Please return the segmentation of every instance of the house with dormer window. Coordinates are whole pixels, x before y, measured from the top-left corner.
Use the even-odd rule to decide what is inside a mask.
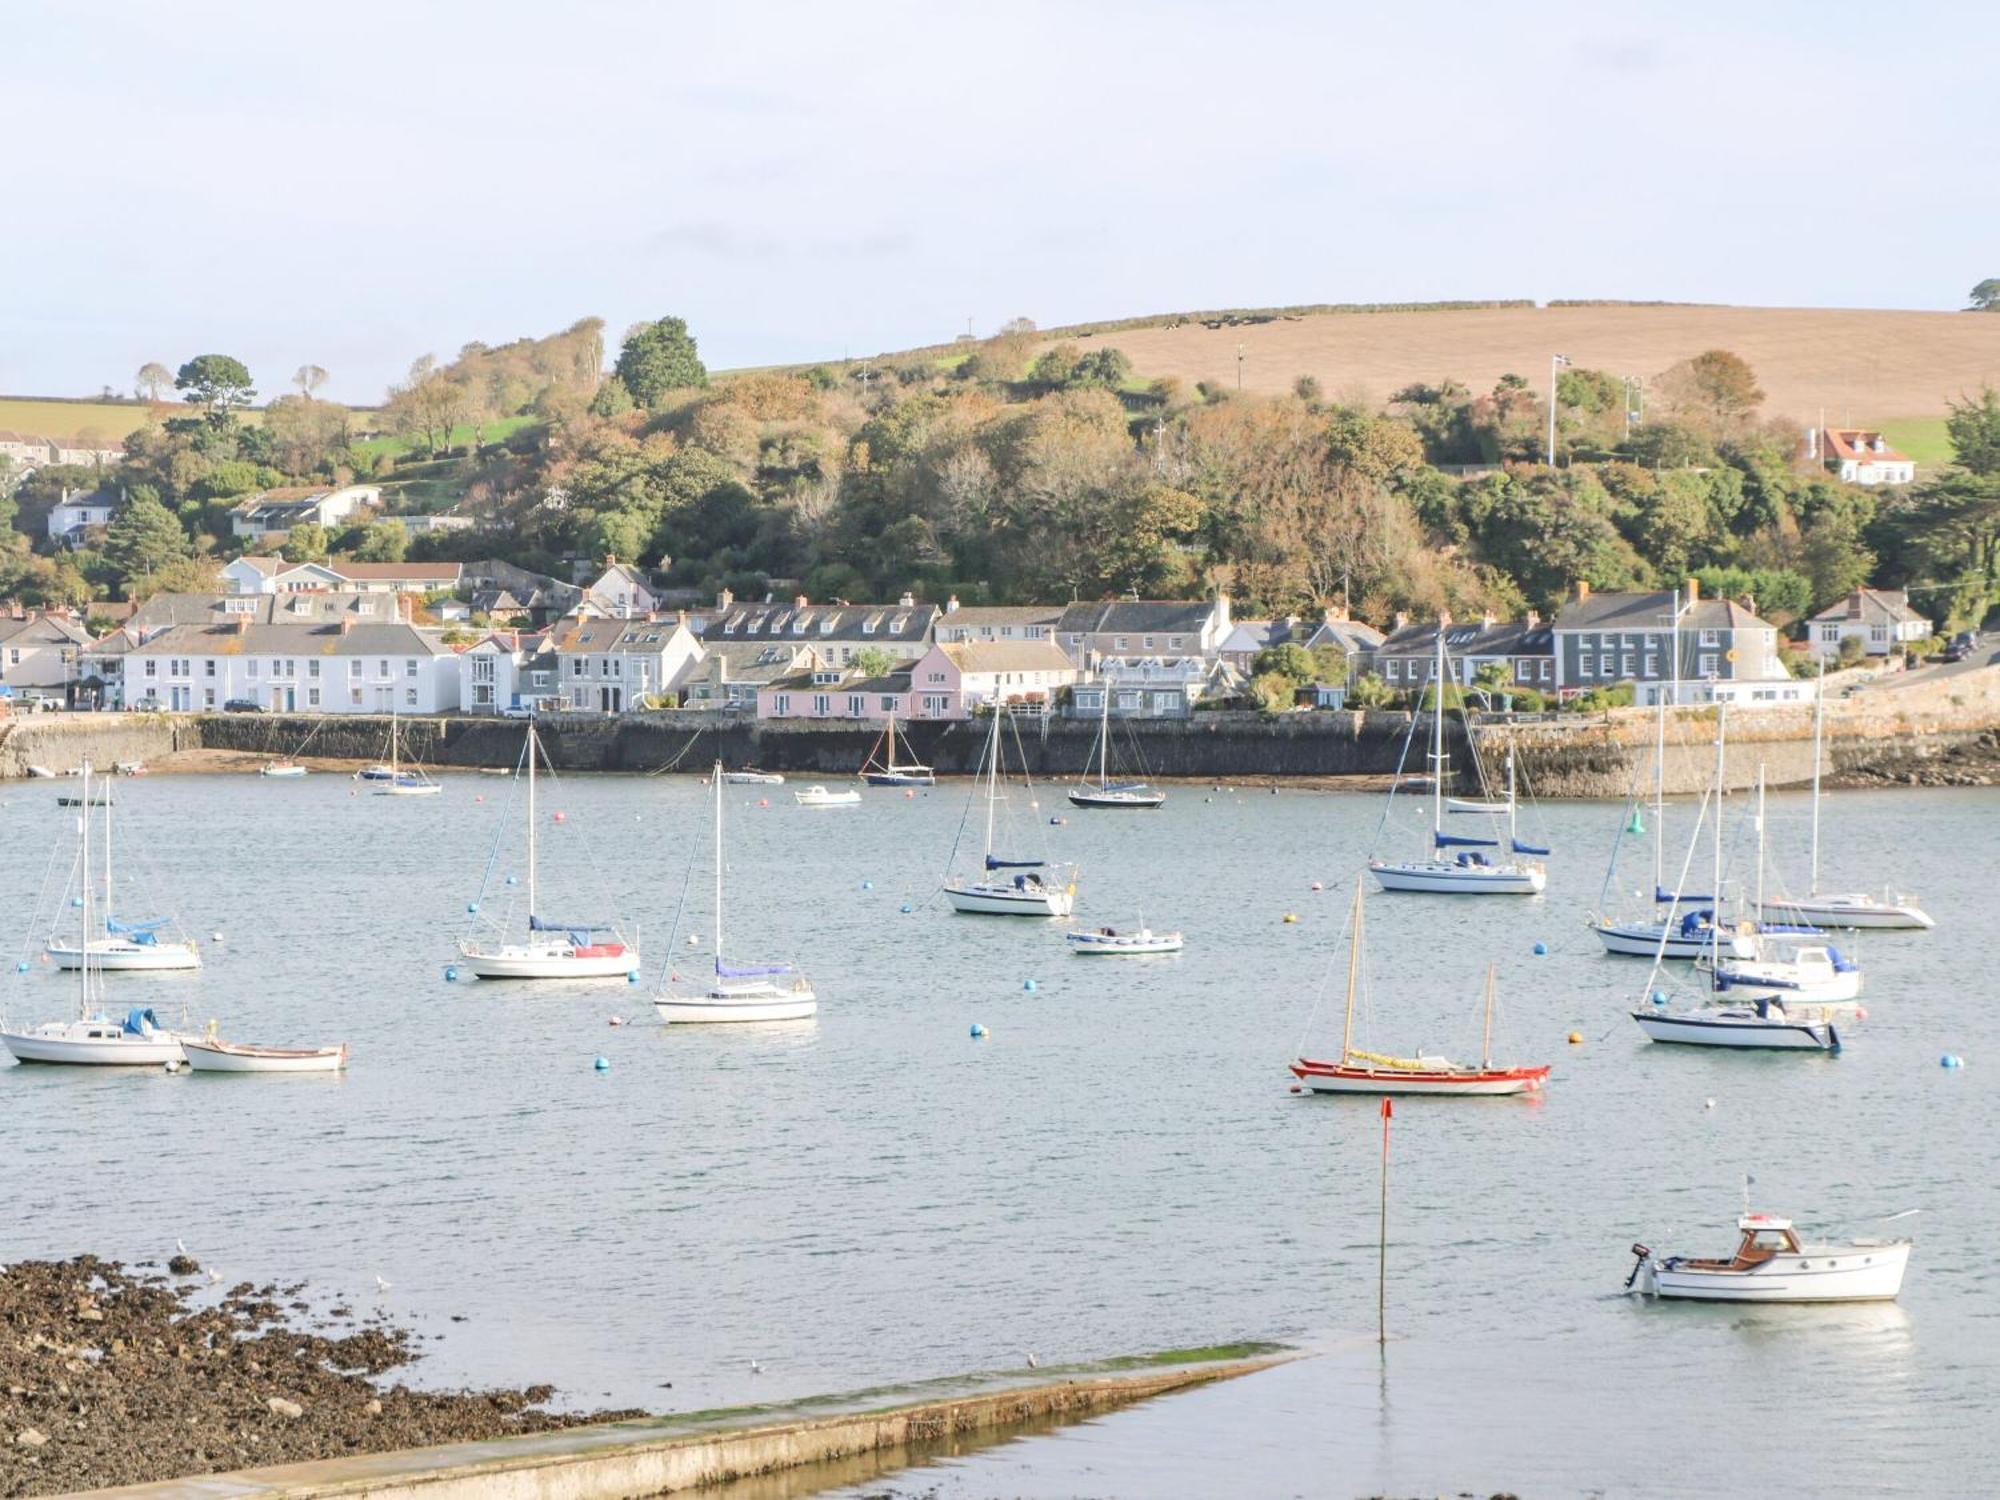
[[[1220,595],[1211,600],[1188,602],[1125,600],[1069,604],[1056,626],[1056,642],[1087,679],[1108,681],[1144,696],[1148,713],[1186,713],[1201,699],[1226,693],[1230,675],[1222,652],[1233,630],[1228,596]]]
[[[548,639],[557,663],[557,692],[565,709],[619,714],[639,709],[647,700],[665,696],[703,654],[703,647],[682,616],[612,619],[586,615],[562,620],[550,630]]]

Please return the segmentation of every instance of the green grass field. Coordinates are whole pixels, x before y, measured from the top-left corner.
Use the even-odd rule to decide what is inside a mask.
[[[358,453],[371,456],[381,453],[399,455],[417,450],[421,445],[421,440],[384,434],[353,444]],[[498,419],[487,424],[483,430],[484,441],[489,445],[502,441],[523,428],[533,425],[538,419],[528,414]],[[452,429],[446,447],[470,446],[474,439],[474,428],[462,425]]]
[[[1943,417],[1894,420],[1883,424],[1882,431],[1891,445],[1922,464],[1937,465],[1950,463],[1954,457]]]

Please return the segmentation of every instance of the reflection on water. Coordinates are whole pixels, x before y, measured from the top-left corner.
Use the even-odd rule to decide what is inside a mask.
[[[1082,863],[1079,920],[1182,927],[1187,951],[1159,962],[1073,959],[1052,925],[951,917],[927,901],[965,805],[955,789],[825,814],[747,798],[730,809],[731,948],[805,965],[823,1002],[816,1024],[751,1032],[652,1027],[646,986],[540,988],[443,980],[500,811],[486,778],[452,777],[436,799],[352,798],[345,779],[160,778],[120,788],[121,869],[143,874],[197,933],[224,932],[201,973],[110,986],[254,1041],[352,1044],[347,1078],[166,1078],[1,1067],[0,1259],[92,1249],[129,1260],[164,1259],[177,1236],[229,1278],[299,1278],[425,1330],[424,1381],[556,1382],[571,1401],[692,1410],[933,1377],[1255,1336],[1319,1343],[1322,1356],[927,1470],[962,1494],[1364,1493],[1513,1487],[1526,1493],[1728,1491],[1756,1482],[1798,1493],[1969,1492],[1994,1474],[1982,1431],[2000,1361],[1990,1267],[2000,1216],[1990,1163],[2000,1032],[1984,944],[2000,862],[2000,796],[1984,791],[1838,795],[1830,808],[1829,885],[1896,883],[1921,892],[1939,931],[1862,938],[1869,1014],[1838,1059],[1714,1057],[1645,1044],[1625,1017],[1645,967],[1602,958],[1585,927],[1619,811],[1585,804],[1546,808],[1551,890],[1537,899],[1371,898],[1367,1036],[1409,1050],[1474,1051],[1483,965],[1500,961],[1498,1055],[1556,1065],[1538,1102],[1411,1100],[1395,1117],[1387,1365],[1373,1343],[1379,1126],[1373,1099],[1293,1098],[1285,1069],[1337,953],[1349,892],[1381,811],[1376,798],[1177,789],[1160,815],[1043,822],[1057,857]],[[1822,1234],[1868,1233],[1881,1214],[1924,1207],[1902,1304],[1856,1310],[1649,1307],[1616,1297],[1635,1238],[1671,1253],[1726,1247],[1746,1169],[1762,1205]],[[542,867],[550,911],[586,911],[601,868],[658,968],[708,806],[684,778],[560,781]],[[68,826],[46,788],[0,789],[0,929],[18,945],[52,845]],[[65,1012],[69,989],[35,965],[0,977],[0,1011],[37,1020]],[[1773,797],[1774,863],[1803,868],[1804,799]],[[1337,1042],[1338,1000],[1321,1005],[1313,1043]]]

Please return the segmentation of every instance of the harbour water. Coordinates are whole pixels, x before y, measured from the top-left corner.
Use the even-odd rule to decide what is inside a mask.
[[[689,777],[567,779],[544,791],[544,911],[582,919],[610,904],[642,924],[645,983],[558,988],[444,980],[511,784],[454,775],[435,799],[372,798],[325,773],[296,782],[184,775],[117,783],[121,912],[151,895],[209,943],[198,975],[106,979],[110,997],[255,1042],[352,1044],[346,1077],[235,1078],[0,1066],[0,1259],[93,1252],[163,1262],[177,1238],[228,1280],[307,1279],[318,1299],[388,1312],[429,1335],[418,1379],[446,1385],[552,1380],[570,1402],[693,1410],[1021,1366],[1258,1337],[1300,1343],[1317,1358],[894,1480],[897,1494],[1356,1494],[1511,1489],[1530,1494],[1986,1494],[2000,1486],[1990,1412],[2000,1365],[2000,1299],[1988,1280],[2000,1224],[1991,1142],[2000,1041],[1986,943],[2000,869],[2000,793],[1913,790],[1829,798],[1827,885],[1898,884],[1921,895],[1939,930],[1861,937],[1868,1012],[1839,1056],[1717,1055],[1647,1044],[1627,1019],[1647,966],[1602,957],[1585,924],[1621,812],[1602,803],[1545,806],[1533,830],[1557,848],[1543,898],[1371,897],[1362,1043],[1476,1056],[1483,966],[1501,962],[1496,1059],[1556,1064],[1542,1099],[1406,1102],[1394,1120],[1387,1353],[1375,1345],[1379,1124],[1374,1100],[1293,1097],[1284,1066],[1304,1038],[1336,1048],[1345,909],[1383,809],[1375,796],[1176,787],[1160,814],[1078,814],[1047,788],[1019,829],[1080,864],[1079,920],[1185,929],[1184,954],[1138,961],[1073,959],[1053,924],[953,917],[931,895],[966,810],[963,788],[869,792],[861,809],[799,810],[785,788],[730,788],[730,956],[798,960],[822,996],[816,1023],[739,1031],[654,1027],[646,998],[682,927],[707,936],[707,792]],[[1667,1251],[1726,1249],[1748,1170],[1758,1205],[1835,1234],[1914,1207],[1918,1251],[1898,1305],[1849,1309],[1647,1306],[1617,1296],[1635,1238]],[[15,1022],[67,1014],[74,984],[32,959],[50,854],[72,827],[49,784],[12,783],[0,797],[0,920],[9,949],[0,1007]],[[1795,889],[1804,882],[1805,797],[1771,797],[1773,863]],[[519,867],[503,848],[491,908]]]

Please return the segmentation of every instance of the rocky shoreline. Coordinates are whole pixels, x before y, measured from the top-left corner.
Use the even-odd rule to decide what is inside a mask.
[[[1963,742],[1939,746],[1904,740],[1892,741],[1865,763],[1840,768],[1827,777],[1826,785],[1844,790],[1892,787],[1988,787],[2000,784],[2000,729],[1989,729]]]
[[[213,1303],[197,1300],[199,1266],[176,1256],[171,1277],[86,1255],[65,1261],[24,1261],[0,1270],[0,1496],[31,1496],[549,1430],[645,1415],[636,1411],[565,1413],[544,1409],[556,1392],[548,1386],[480,1391],[421,1391],[383,1379],[418,1358],[410,1333],[340,1306],[315,1316],[300,1286],[236,1284]]]

